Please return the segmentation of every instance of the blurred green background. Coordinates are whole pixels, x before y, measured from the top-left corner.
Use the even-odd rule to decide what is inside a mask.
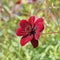
[[[0,0],[0,60],[60,60],[60,0],[38,0],[35,2],[31,2],[27,0],[22,0],[22,3],[20,4],[16,4],[17,0]],[[31,44],[32,43],[29,43],[26,45],[22,47],[19,42],[20,41],[20,37],[16,36],[15,32],[18,26],[18,24],[19,20],[23,19],[27,19],[32,15],[33,15],[37,17],[37,18],[39,17],[43,17],[44,19],[44,26],[45,26],[44,30],[41,34],[39,40],[39,44],[37,48],[33,48]]]

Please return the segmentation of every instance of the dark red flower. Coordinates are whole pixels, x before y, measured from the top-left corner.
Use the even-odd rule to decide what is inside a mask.
[[[38,0],[32,0],[32,2],[36,2]]]
[[[21,4],[22,0],[19,0],[15,3],[17,4]]]
[[[19,36],[23,36],[20,41],[20,43],[23,47],[27,42],[31,42],[31,43],[35,49],[38,45],[38,40],[41,32],[43,31],[44,27],[43,19],[42,18],[38,18],[36,21],[35,16],[31,16],[28,20],[29,21],[25,20],[21,20],[19,23],[19,27],[20,26],[16,31],[16,35]]]

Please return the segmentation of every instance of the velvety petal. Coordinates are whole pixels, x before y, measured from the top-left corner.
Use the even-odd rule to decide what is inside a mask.
[[[41,32],[44,28],[44,24],[42,23],[37,23],[34,28],[36,31],[40,31]]]
[[[31,43],[35,49],[38,45],[38,40],[33,39],[32,41],[31,39]]]
[[[36,33],[35,34],[35,39],[38,40],[40,35],[40,32],[42,32],[44,28],[44,26],[43,22],[38,22],[35,26],[34,28]]]
[[[38,18],[35,23],[35,25],[40,22],[43,22],[43,18]]]
[[[30,16],[29,20],[28,21],[33,27],[34,24],[35,16]]]
[[[23,36],[27,34],[22,28],[18,28],[16,31],[16,35],[19,36]]]
[[[41,31],[39,32],[43,31],[44,27],[44,24],[43,23],[40,23],[36,24],[35,28],[36,26],[36,31]]]
[[[40,36],[40,31],[36,31],[35,35],[35,39],[38,40]]]
[[[33,36],[34,35],[29,35],[25,37],[22,37],[22,39],[20,41],[21,46],[23,46],[28,42],[32,40]]]
[[[21,20],[19,23],[19,25],[23,28],[24,28],[29,25],[31,25],[25,20]]]
[[[38,18],[36,22],[35,21],[35,26],[34,28],[37,32],[37,30],[41,32],[44,28],[43,18],[42,20],[42,18]]]

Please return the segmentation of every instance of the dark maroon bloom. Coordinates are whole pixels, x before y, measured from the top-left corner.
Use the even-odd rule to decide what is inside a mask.
[[[15,3],[17,4],[21,4],[22,0],[19,0]]]
[[[38,0],[33,0],[31,1],[36,2]]]
[[[43,19],[42,18],[38,18],[36,21],[35,16],[31,16],[28,20],[29,21],[25,20],[21,20],[19,23],[20,27],[16,30],[16,35],[19,36],[23,36],[20,41],[20,43],[23,47],[27,42],[31,42],[31,43],[35,49],[38,45],[38,40],[41,32],[43,31],[44,27]]]

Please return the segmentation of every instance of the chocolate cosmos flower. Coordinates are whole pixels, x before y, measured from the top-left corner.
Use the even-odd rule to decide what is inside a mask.
[[[21,4],[22,0],[19,0],[15,3],[17,4]]]
[[[20,27],[16,30],[16,35],[19,36],[23,36],[20,41],[21,46],[24,46],[26,43],[31,42],[31,43],[35,49],[38,45],[38,40],[41,32],[43,31],[44,27],[43,19],[42,18],[38,18],[36,21],[35,16],[30,16],[30,19],[29,17],[28,21],[23,19],[23,21],[22,19],[19,23]]]

